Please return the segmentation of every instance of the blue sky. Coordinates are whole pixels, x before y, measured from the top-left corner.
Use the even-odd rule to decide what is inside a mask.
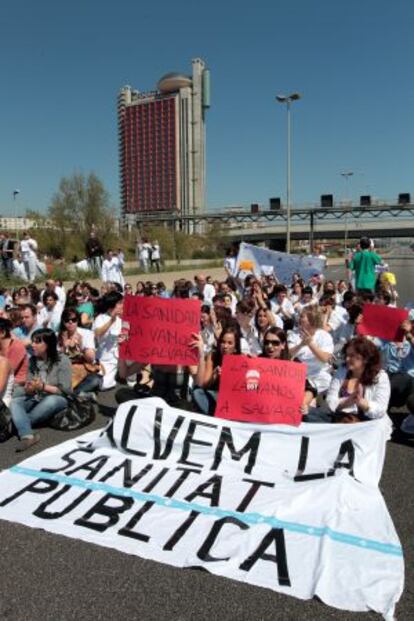
[[[113,206],[119,206],[116,99],[119,88],[127,83],[140,90],[151,90],[162,75],[170,71],[191,72],[191,58],[203,57],[211,71],[212,104],[207,116],[207,159],[208,205],[213,207],[254,202],[267,203],[269,196],[284,196],[286,183],[286,109],[273,101],[276,93],[300,92],[304,98],[293,107],[293,199],[295,203],[316,203],[321,193],[332,193],[340,199],[347,193],[341,171],[355,171],[349,185],[349,194],[356,201],[361,193],[392,199],[400,192],[414,192],[413,176],[414,50],[414,3],[410,0],[295,0],[217,1],[161,0],[151,3],[138,0],[72,0],[64,3],[54,0],[3,0],[0,9],[0,65],[2,94],[0,106],[0,215],[12,214],[12,193],[15,188],[22,190],[17,202],[20,214],[27,208],[45,212],[63,174],[96,172],[110,193]]]

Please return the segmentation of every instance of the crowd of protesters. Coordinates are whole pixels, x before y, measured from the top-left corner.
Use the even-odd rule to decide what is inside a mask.
[[[350,281],[340,280],[335,282],[315,273],[306,283],[300,274],[295,274],[288,285],[279,282],[276,273],[260,276],[236,273],[234,256],[229,252],[225,262],[226,278],[217,281],[200,273],[192,280],[178,279],[170,292],[163,282],[141,281],[134,283],[106,280],[97,290],[87,282],[75,282],[67,292],[61,281],[48,279],[42,289],[32,283],[15,289],[0,288],[0,393],[2,426],[12,421],[11,430],[21,439],[17,450],[25,450],[41,439],[34,427],[45,423],[67,406],[67,393],[96,395],[101,390],[115,389],[117,402],[154,395],[163,397],[168,403],[208,415],[214,415],[220,382],[223,357],[229,354],[297,361],[306,365],[305,393],[301,409],[305,422],[357,422],[384,417],[393,406],[409,408],[400,428],[407,433],[414,433],[414,333],[412,321],[408,318],[401,326],[403,336],[399,342],[384,341],[357,335],[365,302],[396,307],[398,300],[395,279],[386,269],[375,271],[381,260],[369,246],[369,240],[362,239],[360,248],[348,265],[354,276]],[[201,300],[201,328],[188,344],[198,351],[198,364],[187,368],[170,365],[150,365],[119,359],[119,344],[127,337],[121,321],[124,295]]]

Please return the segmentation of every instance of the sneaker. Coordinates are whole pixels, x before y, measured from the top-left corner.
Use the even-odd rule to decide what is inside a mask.
[[[21,439],[21,440],[17,448],[16,447],[16,452],[22,452],[28,449],[36,444],[40,441],[40,437],[37,433],[32,436],[27,436]]]

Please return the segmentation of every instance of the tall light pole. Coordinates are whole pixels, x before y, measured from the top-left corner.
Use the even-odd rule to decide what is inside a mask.
[[[276,99],[279,103],[286,104],[287,112],[287,188],[286,192],[287,214],[286,248],[288,254],[290,253],[291,247],[291,180],[291,108],[291,103],[301,98],[300,93],[293,93],[287,96],[283,95],[277,95]]]
[[[15,233],[17,240],[18,238],[18,233],[17,214],[17,208],[16,197],[20,194],[20,190],[18,189],[14,189],[12,195],[13,193],[13,200],[14,206],[13,213],[15,220]]]
[[[351,171],[346,172],[340,172],[341,176],[344,178],[345,182],[346,194],[345,198],[348,203],[350,195],[349,190],[349,186],[350,178],[355,174]],[[345,223],[344,240],[344,253],[346,256],[348,241],[348,204],[345,207],[346,210],[345,215],[345,220],[344,225]]]

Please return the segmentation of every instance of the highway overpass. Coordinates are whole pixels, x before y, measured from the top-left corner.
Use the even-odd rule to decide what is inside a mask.
[[[414,203],[403,205],[382,205],[367,207],[353,206],[305,209],[291,209],[291,238],[295,240],[309,240],[311,247],[316,240],[327,239],[357,239],[364,235],[375,238],[388,237],[414,237]],[[277,246],[282,246],[286,238],[287,211],[283,209],[260,211],[255,213],[245,210],[237,211],[232,209],[220,212],[206,212],[194,215],[183,215],[167,213],[151,214],[136,214],[128,216],[129,226],[133,223],[139,227],[148,223],[156,224],[169,223],[183,230],[201,232],[206,225],[217,227],[221,234],[233,240],[273,242]]]

